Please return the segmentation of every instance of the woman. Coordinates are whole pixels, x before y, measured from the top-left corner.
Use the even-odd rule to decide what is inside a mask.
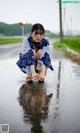
[[[22,71],[27,74],[26,80],[28,81],[28,82],[33,80],[33,79],[35,80],[44,81],[46,75],[47,69],[47,68],[51,68],[49,69],[53,70],[51,63],[51,60],[49,54],[49,44],[48,40],[45,39],[44,36],[45,31],[43,25],[38,23],[36,25],[35,23],[32,27],[31,31],[31,35],[27,38],[24,40],[24,44],[22,52],[20,55],[20,59],[18,60],[17,64],[21,70]]]

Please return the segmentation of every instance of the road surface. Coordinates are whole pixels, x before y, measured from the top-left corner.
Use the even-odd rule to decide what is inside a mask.
[[[1,128],[1,124],[9,124],[9,132],[12,133],[80,133],[80,65],[77,64],[64,57],[63,53],[61,51],[59,52],[54,50],[52,45],[51,46],[50,50],[51,54],[52,62],[54,69],[54,71],[49,70],[44,83],[38,83],[36,80],[34,83],[30,84],[25,83],[25,79],[26,75],[21,72],[18,68],[16,64],[16,62],[18,58],[18,54],[20,53],[22,44],[21,43],[17,44],[18,43],[14,44],[2,45],[0,47],[0,130],[2,130]],[[51,45],[54,41],[55,40],[51,41]]]

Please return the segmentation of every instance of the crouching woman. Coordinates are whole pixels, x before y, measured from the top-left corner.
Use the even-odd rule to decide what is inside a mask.
[[[24,41],[23,49],[22,50],[22,54],[21,52],[20,57],[16,64],[17,64],[21,71],[25,73],[26,74],[27,74],[26,80],[28,81],[28,82],[33,80],[44,81],[45,79],[45,77],[47,73],[47,68],[51,68],[49,69],[53,70],[53,68],[51,64],[51,61],[49,53],[49,45],[50,45],[48,40],[44,38],[44,34],[45,32],[44,28],[42,24],[37,23],[32,26],[32,27],[30,36],[25,38]]]

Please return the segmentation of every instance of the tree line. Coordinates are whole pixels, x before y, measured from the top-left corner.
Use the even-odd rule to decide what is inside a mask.
[[[22,36],[22,28],[19,24],[19,23],[12,24],[8,24],[3,22],[0,22],[0,36]],[[31,29],[32,25],[32,24],[27,23],[23,25],[24,27],[24,35],[30,34]],[[46,31],[46,36],[53,37],[60,36],[58,35],[57,35],[47,30]]]
[[[1,22],[0,23],[0,35],[5,36],[21,36],[22,34],[22,28],[18,23],[12,24],[8,24]],[[32,25],[30,24],[24,24],[24,34],[28,34],[30,31]]]

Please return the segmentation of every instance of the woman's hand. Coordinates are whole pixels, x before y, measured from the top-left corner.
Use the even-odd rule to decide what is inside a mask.
[[[32,65],[30,66],[32,74],[32,78],[35,80],[38,80],[39,76],[40,75],[36,73],[34,65]]]
[[[44,81],[45,77],[45,73],[41,72],[39,75],[39,79],[40,81]]]
[[[39,74],[39,81],[44,81],[47,71],[44,65],[42,63],[42,70]]]
[[[32,77],[34,80],[38,80],[39,78],[39,73],[38,75],[35,71],[33,74],[32,72]]]

